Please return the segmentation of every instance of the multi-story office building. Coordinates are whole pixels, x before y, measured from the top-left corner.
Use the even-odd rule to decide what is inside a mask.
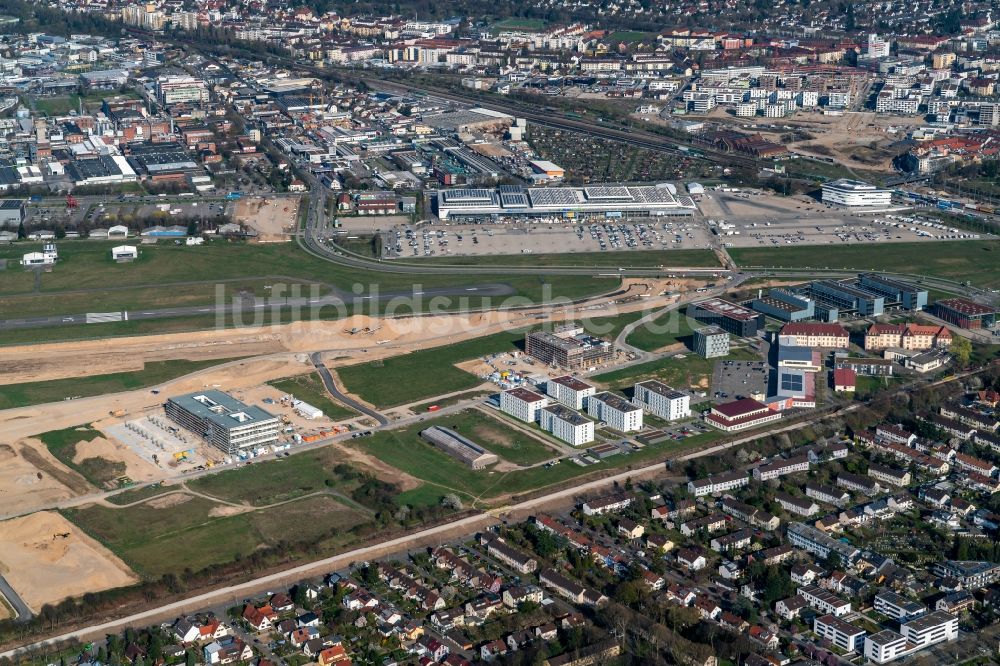
[[[891,205],[892,191],[887,189],[882,189],[860,181],[845,179],[839,179],[822,185],[822,199],[824,203],[858,207],[887,207]]]
[[[277,443],[281,423],[280,419],[259,407],[247,405],[223,392],[213,389],[170,398],[164,406],[166,416],[186,429],[196,434],[229,455],[237,455],[243,452],[250,452]]]
[[[156,84],[156,96],[159,103],[165,106],[183,103],[192,104],[203,104],[209,100],[209,94],[207,86],[203,80],[188,76],[167,76],[158,78]]]
[[[525,342],[525,350],[528,355],[548,365],[552,365],[572,370],[588,369],[610,361],[613,357],[613,345],[608,341],[586,334],[582,327],[572,324],[558,327],[554,332],[536,331],[527,334]]]
[[[729,354],[729,334],[724,330],[717,326],[706,326],[695,329],[693,334],[694,348],[696,353],[706,358],[713,358],[725,356]]]
[[[764,315],[734,303],[716,298],[690,304],[686,312],[688,316],[700,322],[718,327],[738,337],[753,337],[764,325]]]

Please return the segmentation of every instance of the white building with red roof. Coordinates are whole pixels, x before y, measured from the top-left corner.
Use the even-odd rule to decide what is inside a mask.
[[[730,402],[715,405],[705,419],[708,424],[726,432],[732,432],[759,427],[782,418],[782,414],[777,411],[773,411],[766,405],[749,397]]]
[[[779,344],[783,346],[789,345],[803,347],[830,349],[847,349],[849,345],[849,334],[841,325],[832,323],[808,322],[793,322],[784,325],[779,333]]]

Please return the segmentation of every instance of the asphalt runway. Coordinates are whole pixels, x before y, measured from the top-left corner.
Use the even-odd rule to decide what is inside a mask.
[[[14,330],[58,326],[83,325],[90,323],[106,323],[120,321],[148,320],[188,316],[227,315],[237,313],[249,314],[256,310],[298,308],[305,310],[344,305],[363,308],[368,303],[410,298],[419,301],[437,297],[504,297],[517,294],[516,290],[507,283],[487,283],[469,287],[442,287],[382,292],[375,294],[356,294],[342,291],[320,298],[305,298],[262,299],[222,305],[210,305],[97,313],[81,313],[0,320],[0,330]]]

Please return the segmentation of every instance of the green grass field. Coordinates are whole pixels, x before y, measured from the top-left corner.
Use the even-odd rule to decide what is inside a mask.
[[[425,403],[414,405],[409,409],[415,413],[426,412],[428,408],[435,405],[441,408],[447,407],[469,399],[478,398],[482,398],[489,395],[492,391],[487,391],[474,390],[458,394],[449,398],[438,400],[432,400]]]
[[[108,502],[118,505],[126,505],[170,492],[177,489],[175,486],[168,486],[158,483],[158,484],[146,486],[130,490],[126,490],[110,496],[106,498]]]
[[[533,491],[586,474],[614,469],[643,462],[671,453],[703,445],[721,437],[720,433],[711,432],[681,441],[664,442],[627,456],[615,456],[585,468],[564,460],[550,469],[543,466],[503,473],[490,470],[473,470],[433,447],[419,437],[419,432],[430,425],[447,424],[447,416],[440,419],[429,419],[410,427],[391,431],[381,431],[358,441],[357,446],[386,463],[425,482],[420,486],[397,497],[399,504],[434,504],[451,491],[465,498],[488,503],[502,496]]]
[[[238,359],[217,359],[201,361],[175,360],[147,362],[142,370],[28,383],[5,385],[0,392],[0,409],[8,409],[69,399],[128,391],[150,387],[202,369]]]
[[[506,30],[516,30],[532,32],[537,32],[543,30],[547,24],[546,20],[520,17],[509,17],[494,24],[491,29],[494,34]]]
[[[606,385],[612,389],[618,390],[627,388],[639,380],[657,379],[677,388],[690,388],[707,390],[716,361],[721,359],[706,359],[692,352],[688,352],[681,358],[669,357],[635,365],[592,376],[592,380]],[[758,357],[747,351],[737,349],[723,359],[754,359]]]
[[[630,267],[720,267],[717,257],[709,250],[649,250],[618,252],[574,252],[547,254],[471,256],[435,257],[408,262],[416,265],[423,264],[497,266],[539,266],[544,267],[575,266],[603,268]]]
[[[348,419],[357,416],[356,412],[336,401],[328,394],[318,374],[314,372],[268,383],[277,390],[293,395],[297,399],[304,401],[323,410],[325,416],[336,421]]]
[[[899,243],[872,245],[806,246],[780,248],[732,248],[729,253],[741,267],[824,268],[858,270],[877,270],[902,273],[913,273],[959,281],[971,281],[974,285],[989,288],[1000,288],[1000,240]]]
[[[259,462],[191,480],[187,484],[190,489],[222,500],[259,506],[265,506],[295,498],[315,492],[330,489],[341,491],[350,490],[350,485],[342,482],[333,471],[334,466],[343,461],[332,447],[326,447],[283,458]]]
[[[84,95],[74,94],[65,96],[49,97],[34,97],[34,103],[37,111],[51,116],[56,115],[63,115],[78,110],[81,100],[86,109],[99,109],[104,98],[119,96],[134,99],[138,99],[138,93],[130,90],[123,93],[116,91],[97,91]]]
[[[525,466],[535,464],[556,457],[559,453],[548,447],[536,438],[525,434],[478,410],[468,410],[434,420],[436,424],[452,429],[508,461],[517,465]]]
[[[229,281],[227,296],[244,288],[262,296],[277,296],[279,290],[306,283],[337,286],[349,294],[354,286],[361,286],[358,296],[395,292],[411,293],[425,288],[460,287],[465,284],[502,283],[510,286],[517,295],[535,302],[548,297],[580,298],[613,290],[619,281],[612,277],[554,276],[545,278],[535,275],[492,274],[459,276],[443,273],[412,276],[403,273],[377,272],[338,265],[307,254],[292,244],[246,244],[217,241],[194,247],[161,244],[144,247],[138,261],[120,265],[109,258],[113,242],[67,241],[59,244],[60,260],[50,273],[41,274],[41,294],[33,293],[34,277],[13,264],[0,274],[0,295],[12,298],[0,303],[6,317],[46,314],[73,314],[92,311],[214,303],[217,282]],[[23,253],[40,249],[39,243],[18,243],[0,250],[0,259],[19,261]],[[485,298],[471,294],[463,299],[471,307],[498,306],[506,297]],[[72,299],[63,303],[61,312],[52,312],[53,294],[72,291]],[[338,316],[336,308],[328,305],[316,315],[328,318]],[[438,309],[456,308],[464,304],[457,298],[450,303],[437,302]],[[429,304],[426,300],[414,307],[425,310]],[[369,307],[370,302],[358,299],[358,306]],[[110,290],[110,286],[128,286],[122,290]],[[302,295],[313,296],[307,289]]]
[[[181,574],[187,569],[197,571],[211,565],[227,563],[251,553],[263,544],[273,546],[283,542],[322,540],[317,551],[329,552],[349,542],[352,536],[345,530],[368,520],[366,515],[345,506],[332,497],[322,496],[295,501],[278,507],[234,515],[224,515],[223,505],[188,495],[178,504],[177,500],[148,503],[126,508],[111,508],[94,505],[64,511],[64,515],[117,554],[138,573],[152,578],[167,573]]]
[[[656,33],[643,32],[639,31],[615,31],[607,39],[613,43],[623,42],[628,43],[637,43],[650,40],[655,41]]]
[[[523,340],[524,331],[495,334],[450,345],[415,352],[378,361],[342,367],[335,370],[346,390],[379,407],[390,407],[428,399],[440,394],[471,389],[482,382],[479,378],[454,366],[454,364],[492,353],[512,351],[516,349],[515,344]]]

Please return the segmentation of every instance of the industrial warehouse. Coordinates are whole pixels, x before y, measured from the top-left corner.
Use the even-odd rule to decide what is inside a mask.
[[[569,187],[545,187],[525,188],[518,186],[506,185],[493,189],[458,189],[438,191],[434,197],[435,210],[441,219],[494,219],[507,218],[566,219],[641,217],[692,214],[697,209],[693,200],[687,196],[678,196],[676,188],[672,184],[663,183],[656,185],[632,186],[600,184],[577,188]]]
[[[451,429],[440,426],[434,426],[420,432],[421,437],[445,453],[474,469],[482,469],[499,461],[498,456],[488,451]]]

